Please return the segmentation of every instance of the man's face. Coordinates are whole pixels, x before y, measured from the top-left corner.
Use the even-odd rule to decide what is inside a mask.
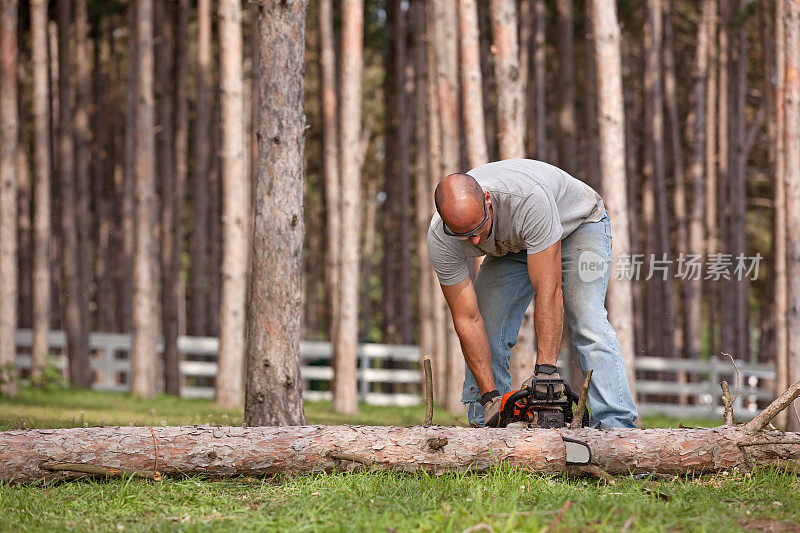
[[[474,203],[464,210],[458,220],[451,222],[446,222],[446,226],[450,232],[457,234],[454,238],[465,240],[474,245],[478,245],[486,241],[492,228],[493,214],[490,195],[486,191],[483,203],[475,205]]]

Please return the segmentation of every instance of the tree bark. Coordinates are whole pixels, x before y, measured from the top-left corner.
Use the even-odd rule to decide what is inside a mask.
[[[559,90],[559,105],[558,118],[559,130],[558,135],[559,155],[558,166],[574,176],[577,172],[578,151],[577,140],[577,123],[575,106],[576,86],[575,76],[574,25],[573,0],[557,0],[558,24]]]
[[[619,264],[620,258],[631,254],[630,228],[627,209],[628,197],[625,163],[625,127],[621,61],[620,31],[614,0],[593,0],[592,16],[597,74],[598,117],[600,140],[600,174],[604,201],[613,225],[614,237],[611,266]],[[609,321],[615,329],[620,345],[630,387],[635,398],[635,370],[634,366],[635,350],[634,346],[632,281],[611,276],[608,291]]]
[[[33,83],[34,171],[34,219],[33,223],[34,241],[32,286],[33,298],[33,335],[31,376],[35,378],[40,376],[46,364],[46,358],[49,352],[49,330],[51,287],[50,265],[51,241],[51,155],[47,44],[47,0],[32,0],[30,4],[31,15],[31,67]]]
[[[535,18],[533,62],[533,81],[535,88],[535,113],[530,110],[525,113],[536,123],[532,130],[535,134],[535,149],[531,150],[539,160],[546,161],[548,152],[546,128],[547,124],[546,109],[546,43],[545,24],[546,8],[544,0],[534,0]]]
[[[153,11],[152,0],[137,0],[136,9],[137,49],[137,99],[135,123],[136,135],[135,175],[136,181],[136,237],[135,241],[133,331],[131,352],[132,366],[131,392],[144,397],[152,397],[159,389],[157,370],[157,349],[159,313],[159,286],[158,249],[156,239],[157,217],[156,175],[155,162],[156,156],[154,130],[155,118],[154,86]]]
[[[338,316],[340,288],[339,282],[340,276],[341,204],[340,192],[341,180],[339,174],[340,168],[338,134],[337,130],[338,116],[335,46],[332,0],[319,0],[320,68],[320,84],[323,136],[323,167],[326,223],[325,256],[325,282],[329,316],[328,332],[330,342],[335,345],[335,331],[339,320]]]
[[[473,168],[488,162],[488,149],[486,144],[485,121],[483,111],[483,101],[478,24],[478,12],[475,0],[459,0],[458,12],[459,16],[459,38],[461,59],[460,63],[463,119],[468,165]]]
[[[788,282],[787,290],[788,312],[787,316],[788,344],[788,366],[789,382],[796,380],[795,376],[800,375],[800,0],[784,0],[784,14],[780,23],[784,23],[785,71],[783,104],[785,108],[785,166],[787,241],[786,249],[787,265],[786,274]],[[789,429],[797,431],[800,424],[790,406]]]
[[[394,40],[395,60],[395,92],[397,96],[398,174],[398,225],[403,231],[411,225],[411,200],[412,196],[410,167],[411,163],[411,120],[409,110],[410,91],[408,70],[410,66],[407,47],[408,23],[402,0],[394,3],[395,36]],[[397,297],[397,342],[404,344],[412,344],[411,277],[411,248],[404,240],[401,233],[397,233],[398,254],[397,283],[399,290]]]
[[[249,180],[246,172],[243,101],[243,46],[240,4],[238,0],[224,0],[219,3],[220,77],[222,124],[223,242],[219,369],[216,380],[215,397],[217,404],[228,407],[240,406],[243,400],[246,285],[248,250],[247,228],[249,199],[248,188]]]
[[[91,273],[90,253],[91,223],[90,130],[89,115],[91,80],[90,56],[88,42],[88,25],[87,0],[76,0],[74,16],[75,42],[75,73],[76,97],[74,118],[75,146],[76,219],[78,244],[78,287],[80,298],[81,323],[86,332],[84,339],[88,355],[88,333],[91,326],[89,308],[91,297],[90,281]],[[91,372],[89,378],[91,384]]]
[[[491,0],[490,7],[493,40],[496,57],[496,73],[498,96],[498,126],[499,154],[501,159],[524,157],[524,109],[519,63],[519,53],[517,33],[517,10],[514,0]]]
[[[433,3],[428,2],[426,6],[427,64],[427,96],[429,107],[427,124],[428,128],[428,165],[427,172],[428,184],[426,193],[428,198],[428,214],[433,213],[434,205],[432,199],[434,186],[441,179],[442,151],[441,119],[439,111],[438,84],[438,59],[436,49],[436,16]],[[447,394],[447,367],[448,363],[446,303],[435,276],[431,276],[434,289],[432,293],[433,301],[432,309],[434,346],[432,359],[435,400],[444,405]]]
[[[669,225],[666,204],[666,172],[665,168],[663,100],[661,55],[663,32],[662,5],[661,0],[648,0],[645,40],[646,59],[645,72],[645,121],[650,142],[646,144],[646,171],[647,184],[645,191],[646,205],[645,210],[651,217],[648,224],[649,252],[654,255],[650,259],[660,260],[669,259]],[[648,288],[648,297],[655,296],[648,300],[648,307],[651,311],[649,327],[653,345],[649,351],[665,357],[674,357],[674,323],[671,285],[671,271],[667,273],[665,281],[663,272],[655,271],[654,277]]]
[[[170,11],[165,0],[155,0],[156,20],[165,22],[156,26],[156,95],[158,127],[157,139],[158,163],[158,172],[161,186],[160,249],[161,266],[163,277],[161,297],[162,312],[161,319],[161,328],[164,344],[162,358],[164,366],[164,386],[167,393],[176,396],[180,394],[180,382],[179,359],[177,349],[178,325],[177,300],[174,286],[179,283],[180,271],[175,269],[175,264],[179,259],[182,241],[180,232],[175,229],[181,227],[181,212],[176,210],[178,203],[176,196],[183,195],[183,184],[176,179],[173,101],[176,88],[185,81],[172,78],[173,58],[172,47],[175,40],[172,33]]]
[[[245,421],[249,426],[304,424],[299,347],[301,331],[302,258],[304,223],[303,202],[304,163],[303,159],[305,123],[303,107],[303,88],[306,2],[302,0],[268,0],[260,3],[258,25],[260,36],[258,72],[260,101],[257,131],[259,142],[258,175],[255,196],[255,217],[252,278],[250,285],[247,314]]]
[[[118,288],[121,294],[121,316],[122,332],[132,332],[133,291],[132,286],[135,243],[135,175],[136,141],[135,122],[138,84],[136,82],[137,70],[137,47],[136,14],[135,3],[130,3],[128,9],[128,42],[126,108],[124,150],[124,165],[120,193],[121,228],[123,246],[117,270]]]
[[[704,0],[702,7],[702,16],[697,28],[697,45],[693,69],[694,84],[691,95],[691,109],[687,123],[688,138],[691,151],[688,169],[688,175],[691,191],[688,231],[688,253],[701,254],[704,248],[704,229],[703,225],[705,202],[704,192],[705,184],[705,160],[707,153],[707,92],[709,61],[709,23],[713,13],[712,1]],[[702,281],[698,275],[697,279],[688,279],[684,285],[684,306],[685,312],[684,343],[684,356],[690,359],[699,359],[702,351]]]
[[[785,0],[777,0],[774,13],[769,14],[775,18],[774,29],[775,62],[774,91],[775,130],[774,139],[774,173],[775,177],[774,190],[773,223],[773,271],[774,303],[771,307],[774,332],[774,358],[776,369],[775,392],[779,393],[787,388],[789,376],[788,367],[788,340],[787,319],[788,309],[786,248],[787,244],[786,209],[786,153],[785,149],[786,137],[785,107],[784,101],[785,59],[786,55],[785,42],[785,27],[783,21],[785,14]],[[788,425],[788,414],[785,410],[776,417],[776,423],[781,427]]]
[[[436,63],[437,72],[436,81],[441,142],[441,167],[434,172],[434,182],[438,183],[445,176],[460,170],[460,154],[458,64],[458,20],[457,7],[454,0],[435,0],[433,4]],[[450,313],[442,299],[444,308],[445,340],[445,355],[443,403],[444,407],[452,412],[463,411],[463,406],[460,400],[465,366],[459,339],[455,331]]]
[[[429,259],[427,245],[427,233],[433,208],[431,180],[428,167],[430,143],[429,142],[428,117],[432,115],[428,94],[429,87],[427,53],[430,44],[426,34],[425,7],[423,0],[411,0],[411,22],[413,41],[414,87],[414,132],[415,154],[414,164],[415,196],[415,228],[418,271],[417,281],[418,323],[419,344],[422,357],[430,357],[434,356],[435,342],[434,306],[438,304],[436,297],[437,288]]]
[[[707,22],[709,39],[709,63],[707,83],[707,111],[705,177],[705,254],[715,253],[718,249],[717,212],[717,151],[717,113],[719,78],[717,45],[718,41],[718,8],[717,0],[709,0],[711,14]],[[712,283],[704,283],[707,300],[709,339],[709,354],[716,354],[719,350],[718,332],[719,328],[719,296],[716,286]]]
[[[212,101],[209,95],[213,81],[212,72],[212,37],[211,0],[199,0],[197,9],[198,17],[198,54],[193,161],[191,180],[192,199],[192,229],[190,241],[190,285],[191,289],[190,330],[193,335],[206,335],[206,318],[208,314],[207,292],[209,277],[208,257],[209,253],[208,238],[209,229],[208,216],[209,174],[212,157],[209,152],[209,143],[211,132],[210,114],[212,110]]]
[[[173,219],[173,251],[170,264],[165,276],[169,281],[165,284],[169,293],[168,302],[163,311],[165,324],[164,330],[165,348],[163,356],[165,363],[165,391],[169,394],[179,394],[181,385],[179,367],[180,356],[177,345],[177,337],[185,328],[186,285],[182,275],[182,254],[184,250],[184,220],[183,216],[186,199],[186,184],[188,179],[189,133],[189,110],[187,88],[185,82],[188,78],[189,21],[191,8],[189,0],[179,0],[176,7],[174,51],[174,143],[173,148],[174,174]]]
[[[335,334],[334,360],[333,408],[337,413],[355,414],[358,410],[357,385],[358,297],[360,257],[358,247],[360,239],[361,219],[360,201],[361,197],[359,159],[359,141],[361,126],[361,112],[362,92],[361,83],[364,23],[363,18],[364,6],[362,0],[345,0],[342,4],[342,45],[340,131],[341,165],[340,174],[342,178],[341,199],[342,230],[341,235],[341,263],[339,325]]]
[[[800,464],[800,436],[796,433],[760,432],[751,436],[743,426],[723,426],[715,428],[576,430],[567,429],[549,430],[519,428],[482,429],[447,427],[303,426],[293,428],[180,426],[176,427],[130,427],[17,430],[0,433],[0,482],[28,483],[78,477],[66,467],[92,466],[151,475],[198,475],[219,477],[351,471],[367,468],[378,471],[482,472],[502,466],[548,475],[568,472],[564,437],[589,443],[592,453],[591,464],[612,475],[643,474],[710,474],[738,468],[744,472],[763,465]]]
[[[16,396],[17,384],[15,331],[17,326],[17,301],[18,291],[17,258],[17,157],[19,129],[18,112],[17,62],[18,56],[17,31],[18,27],[18,2],[14,0],[3,0],[0,4],[0,49],[4,50],[0,56],[0,395]]]
[[[88,325],[84,322],[87,315],[83,308],[88,305],[86,294],[81,291],[81,269],[82,259],[79,254],[78,207],[76,202],[80,195],[76,193],[77,185],[75,175],[72,104],[72,75],[70,46],[71,4],[69,0],[58,3],[59,51],[59,109],[58,158],[61,204],[62,243],[60,251],[63,276],[63,288],[65,305],[64,314],[64,325],[66,332],[70,382],[74,387],[89,388],[93,379],[89,365],[88,336]]]
[[[174,226],[180,225],[179,212],[175,211],[176,203],[175,196],[183,193],[175,179],[173,120],[173,96],[176,85],[170,83],[172,71],[172,46],[173,40],[170,19],[170,14],[165,0],[155,0],[155,20],[164,22],[155,26],[156,65],[155,94],[158,126],[156,135],[157,151],[157,166],[160,188],[161,209],[160,216],[160,256],[163,279],[161,290],[161,329],[164,342],[163,356],[165,392],[176,396],[180,394],[180,383],[177,350],[177,341],[178,329],[176,308],[178,301],[172,301],[174,293],[172,285],[178,282],[173,267],[175,256],[180,254],[180,239],[176,240],[177,234]]]
[[[669,152],[673,182],[673,215],[677,230],[676,249],[679,253],[698,253],[688,247],[686,211],[686,192],[681,134],[682,126],[679,119],[673,31],[671,1],[662,3],[663,12],[664,36],[662,51],[664,76],[664,99],[666,110]],[[675,354],[681,357],[687,357],[684,345],[685,331],[689,317],[685,299],[682,298],[688,281],[679,278],[676,282],[669,282],[668,292],[673,292],[673,287],[678,289],[675,293],[675,309],[683,309],[674,321],[674,330],[673,341]],[[682,383],[687,381],[686,372],[678,372],[678,382]],[[685,397],[681,395],[681,403],[685,403]]]

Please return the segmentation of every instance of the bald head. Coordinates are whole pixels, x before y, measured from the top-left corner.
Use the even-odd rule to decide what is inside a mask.
[[[447,176],[436,187],[434,196],[436,208],[445,223],[455,231],[468,231],[480,223],[484,216],[484,191],[473,177],[463,173],[456,173]]]

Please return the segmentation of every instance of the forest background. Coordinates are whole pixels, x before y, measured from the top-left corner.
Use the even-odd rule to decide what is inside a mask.
[[[303,210],[302,301],[274,301],[272,313],[302,305],[302,338],[335,341],[334,409],[353,413],[356,405],[355,341],[418,345],[433,358],[438,399],[451,410],[458,410],[464,360],[426,256],[425,233],[433,211],[431,190],[443,175],[506,157],[534,157],[558,166],[599,190],[611,214],[615,249],[609,304],[633,385],[632,360],[637,355],[700,359],[725,352],[743,360],[774,363],[779,391],[800,377],[800,353],[793,339],[800,326],[800,234],[800,149],[798,145],[798,2],[733,0],[610,2],[603,0],[365,0],[310,0],[305,21],[288,37],[304,55],[293,70],[303,75],[305,146],[303,195],[275,199]],[[179,392],[177,335],[218,336],[244,328],[243,301],[255,250],[276,258],[283,253],[279,234],[267,246],[254,229],[259,195],[259,114],[270,95],[262,78],[275,54],[258,31],[258,10],[272,2],[2,0],[3,181],[0,362],[9,377],[16,373],[8,340],[17,328],[66,330],[72,386],[90,386],[88,331],[132,332],[150,340],[144,379],[133,377],[134,393]],[[244,395],[244,335],[224,378],[222,351],[216,396],[222,404],[240,404]],[[531,371],[535,343],[528,315],[512,362],[516,377]],[[607,80],[620,79],[619,106],[609,106]],[[163,337],[164,376],[155,376],[156,341]],[[156,298],[137,297],[136,280],[148,279]],[[42,343],[34,347],[33,377],[44,370]],[[618,62],[602,54],[609,42]],[[5,380],[4,391],[13,395],[13,379]],[[603,129],[621,132],[614,142]]]

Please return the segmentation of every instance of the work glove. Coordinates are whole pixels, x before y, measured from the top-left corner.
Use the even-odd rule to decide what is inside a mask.
[[[540,400],[544,400],[548,399],[548,383],[539,383],[538,380],[558,380],[561,382],[551,384],[553,391],[553,395],[552,399],[560,398],[564,392],[564,387],[559,374],[555,365],[537,364],[533,375],[522,384],[522,388],[530,388],[535,379],[537,382],[532,391],[534,399]]]
[[[484,422],[487,427],[499,427],[499,417],[502,405],[502,397],[496,389],[485,394],[481,397],[480,401],[484,409]]]

